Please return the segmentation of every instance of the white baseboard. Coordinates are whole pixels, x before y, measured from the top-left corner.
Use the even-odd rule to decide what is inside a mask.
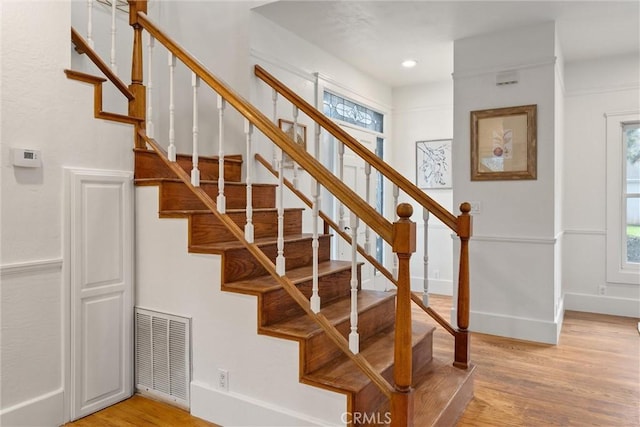
[[[561,320],[552,321],[548,321],[489,313],[470,311],[470,325],[469,330],[475,332],[512,338],[530,341],[553,344],[557,344],[562,323]],[[455,307],[452,310],[452,319],[456,319],[457,315]]]
[[[429,278],[429,294],[435,294],[452,296],[453,292],[453,283],[451,280],[447,280],[435,279]],[[422,292],[424,288],[423,284],[425,280],[421,277],[415,277],[415,276],[411,278],[412,287],[412,291],[417,292]]]
[[[627,317],[640,318],[640,301],[633,299],[611,297],[609,296],[572,293],[564,293],[565,310],[569,310],[595,313]]]
[[[304,414],[293,412],[287,409],[240,394],[231,392],[223,392],[212,389],[202,384],[191,382],[191,414],[195,416],[226,427],[254,426],[267,427],[287,427],[345,425],[343,424],[332,424],[324,420],[315,419]]]
[[[24,402],[5,408],[0,411],[0,425],[4,427],[56,427],[64,424],[64,393],[62,389],[59,389]]]

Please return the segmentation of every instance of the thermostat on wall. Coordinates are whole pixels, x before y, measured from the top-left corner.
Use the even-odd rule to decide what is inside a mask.
[[[13,165],[16,166],[21,167],[36,168],[41,167],[41,152],[38,150],[25,149],[17,148],[13,148]]]

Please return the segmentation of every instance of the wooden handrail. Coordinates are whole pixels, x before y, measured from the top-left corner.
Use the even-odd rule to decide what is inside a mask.
[[[354,191],[341,181],[337,180],[333,174],[315,159],[303,148],[291,141],[289,137],[258,109],[243,98],[211,73],[197,60],[176,42],[168,36],[142,12],[137,12],[138,24],[139,24],[179,59],[193,72],[248,120],[275,144],[283,150],[301,167],[313,176],[319,182],[333,194],[358,217],[369,225],[381,238],[390,243],[392,242],[392,223],[382,216],[372,207],[359,197]]]
[[[278,275],[274,263],[262,251],[257,244],[247,242],[244,232],[233,220],[229,215],[220,213],[215,202],[202,187],[195,187],[191,182],[190,177],[178,163],[169,161],[166,151],[153,139],[148,137],[144,131],[140,130],[138,134],[159,156],[162,160],[202,202],[210,211],[234,236],[241,243],[262,266],[288,293],[294,300],[324,331],[340,350],[346,354],[389,399],[395,390],[384,377],[359,353],[355,354],[351,352],[347,341],[323,314],[313,312],[307,298],[288,277]]]
[[[67,78],[91,84],[94,86],[94,117],[107,120],[135,125],[142,121],[143,119],[126,115],[103,111],[102,106],[103,97],[102,92],[102,84],[107,81],[105,78],[94,76],[89,74],[67,69],[64,71],[67,76]]]
[[[450,323],[445,320],[442,316],[431,308],[426,306],[418,294],[412,293],[411,300],[420,307],[448,332],[452,335],[456,336],[456,331]],[[362,246],[357,245],[358,252],[379,271],[393,284],[397,287],[398,283],[391,272],[374,258],[366,252]],[[344,239],[347,243],[351,244],[351,236],[340,229],[339,225],[320,209],[319,215],[325,223]],[[288,179],[284,178],[283,182],[301,201],[311,208],[313,205],[312,201],[294,186]],[[273,175],[278,179],[278,172],[272,166],[269,161],[259,154],[255,154],[255,158]]]
[[[89,45],[83,37],[71,26],[71,37],[72,41],[80,53],[86,54],[87,56],[114,85],[129,101],[135,100],[134,94],[129,90],[127,86],[109,67]]]
[[[456,217],[430,197],[397,171],[360,143],[309,103],[278,80],[259,65],[255,65],[255,75],[281,94],[332,135],[349,147],[354,153],[368,163],[420,204],[431,212],[454,232],[458,233],[458,221]]]

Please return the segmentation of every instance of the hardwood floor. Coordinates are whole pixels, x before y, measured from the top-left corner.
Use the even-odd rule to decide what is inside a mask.
[[[472,334],[472,361],[477,365],[475,381],[475,395],[457,426],[592,426],[627,427],[640,426],[640,338],[637,327],[637,319],[567,311],[558,346],[521,341],[480,334]],[[184,411],[138,396],[67,426],[194,426],[215,426],[191,416]],[[439,327],[434,337],[434,354],[452,359],[452,337]],[[432,306],[447,318],[451,298],[433,295],[431,300]]]
[[[149,426],[164,427],[219,427],[213,424],[192,416],[186,411],[170,405],[143,397],[135,394],[133,397],[96,413],[71,423],[66,423],[64,427],[145,427]]]
[[[474,397],[459,421],[458,426],[605,426],[613,427],[640,426],[640,338],[637,327],[638,319],[566,311],[559,344],[555,346],[473,333],[471,344],[471,359],[476,366],[475,389]],[[434,354],[446,355],[452,344],[452,338],[440,328],[434,337]],[[435,296],[430,300],[439,313],[447,315],[451,298]]]

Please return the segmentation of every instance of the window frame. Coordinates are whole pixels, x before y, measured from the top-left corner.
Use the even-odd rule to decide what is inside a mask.
[[[633,112],[613,113],[605,114],[606,122],[606,246],[606,280],[610,283],[616,283],[640,285],[640,263],[631,263],[627,262],[626,237],[627,220],[626,149],[624,145],[623,130],[624,125],[640,122],[640,112]]]

